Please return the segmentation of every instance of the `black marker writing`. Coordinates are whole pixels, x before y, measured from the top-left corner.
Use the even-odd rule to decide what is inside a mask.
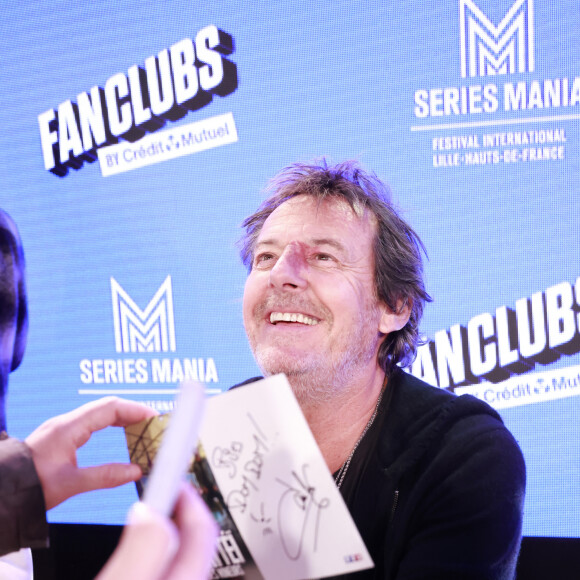
[[[232,442],[229,448],[223,448],[217,447],[213,450],[212,457],[212,465],[216,468],[227,468],[229,477],[232,478],[236,476],[237,472],[237,467],[236,463],[239,459],[243,450],[243,445],[239,442]]]
[[[327,497],[318,501],[315,497],[316,488],[309,484],[306,472],[308,465],[303,463],[302,470],[302,480],[294,471],[290,472],[297,483],[292,484],[276,478],[278,482],[287,488],[280,498],[278,506],[278,526],[283,548],[289,559],[296,560],[300,557],[307,531],[311,530],[313,537],[313,550],[316,551],[317,546],[319,522],[321,510],[328,507],[331,503]],[[293,537],[292,531],[299,528],[298,538]]]

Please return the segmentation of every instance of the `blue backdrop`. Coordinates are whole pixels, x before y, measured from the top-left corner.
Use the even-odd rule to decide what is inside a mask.
[[[578,205],[580,126],[580,7],[572,0],[465,0],[386,2],[237,2],[218,0],[210,3],[131,1],[81,3],[63,0],[45,4],[24,0],[16,4],[3,0],[0,41],[2,206],[19,225],[27,257],[31,326],[25,362],[11,377],[7,416],[11,433],[22,438],[46,418],[112,392],[165,409],[172,399],[176,381],[186,374],[203,379],[211,394],[258,373],[242,328],[241,305],[245,275],[235,247],[241,221],[258,206],[265,181],[286,164],[326,156],[334,161],[356,158],[390,184],[395,199],[428,248],[427,287],[435,301],[426,310],[421,329],[431,343],[423,348],[412,372],[439,386],[476,394],[497,407],[524,450],[529,473],[524,530],[525,535],[580,537],[580,438],[577,433],[580,399],[580,283]],[[131,485],[118,490],[86,494],[51,511],[54,522],[121,523],[136,493]],[[127,459],[122,431],[113,429],[96,437],[81,453],[82,463]]]

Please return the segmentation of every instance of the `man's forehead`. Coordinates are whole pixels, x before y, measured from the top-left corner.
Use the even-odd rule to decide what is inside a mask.
[[[348,227],[358,229],[376,226],[376,217],[359,203],[352,205],[342,197],[332,196],[321,198],[308,195],[297,195],[279,205],[264,222],[261,233],[269,228],[303,223],[315,229],[317,225],[322,228],[335,221],[337,226],[343,224]]]

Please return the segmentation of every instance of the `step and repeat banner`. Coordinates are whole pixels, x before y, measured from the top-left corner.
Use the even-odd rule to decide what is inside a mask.
[[[242,220],[259,205],[266,180],[288,163],[324,157],[334,161],[356,158],[390,185],[396,201],[427,247],[426,281],[434,302],[427,306],[421,329],[427,340],[409,371],[438,387],[477,396],[497,408],[523,448],[529,472],[524,531],[525,535],[580,537],[580,259],[580,7],[576,0],[463,0],[387,2],[208,2],[127,0],[83,3],[64,0],[49,3],[2,1],[0,135],[2,178],[0,205],[18,224],[26,253],[30,314],[29,344],[21,367],[10,376],[7,406],[9,432],[22,438],[47,418],[104,395],[115,394],[142,401],[162,411],[171,409],[177,381],[187,377],[201,380],[212,395],[258,373],[242,327],[241,302],[246,273],[235,250]],[[50,512],[51,522],[122,523],[136,491],[127,485],[119,490],[90,493]],[[95,438],[81,453],[82,464],[127,459],[122,431],[113,429]]]

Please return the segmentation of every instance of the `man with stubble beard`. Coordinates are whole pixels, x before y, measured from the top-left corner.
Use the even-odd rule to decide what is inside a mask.
[[[269,183],[267,200],[244,222],[245,234],[240,243],[242,259],[249,272],[244,292],[243,311],[245,328],[257,363],[266,376],[285,372],[312,431],[375,564],[374,569],[352,574],[347,578],[406,579],[513,579],[520,542],[526,467],[517,444],[494,409],[469,395],[458,397],[415,378],[401,370],[412,362],[419,340],[419,324],[425,302],[431,300],[424,287],[421,240],[393,206],[386,186],[352,161],[331,166],[322,164],[294,164],[284,169]]]

